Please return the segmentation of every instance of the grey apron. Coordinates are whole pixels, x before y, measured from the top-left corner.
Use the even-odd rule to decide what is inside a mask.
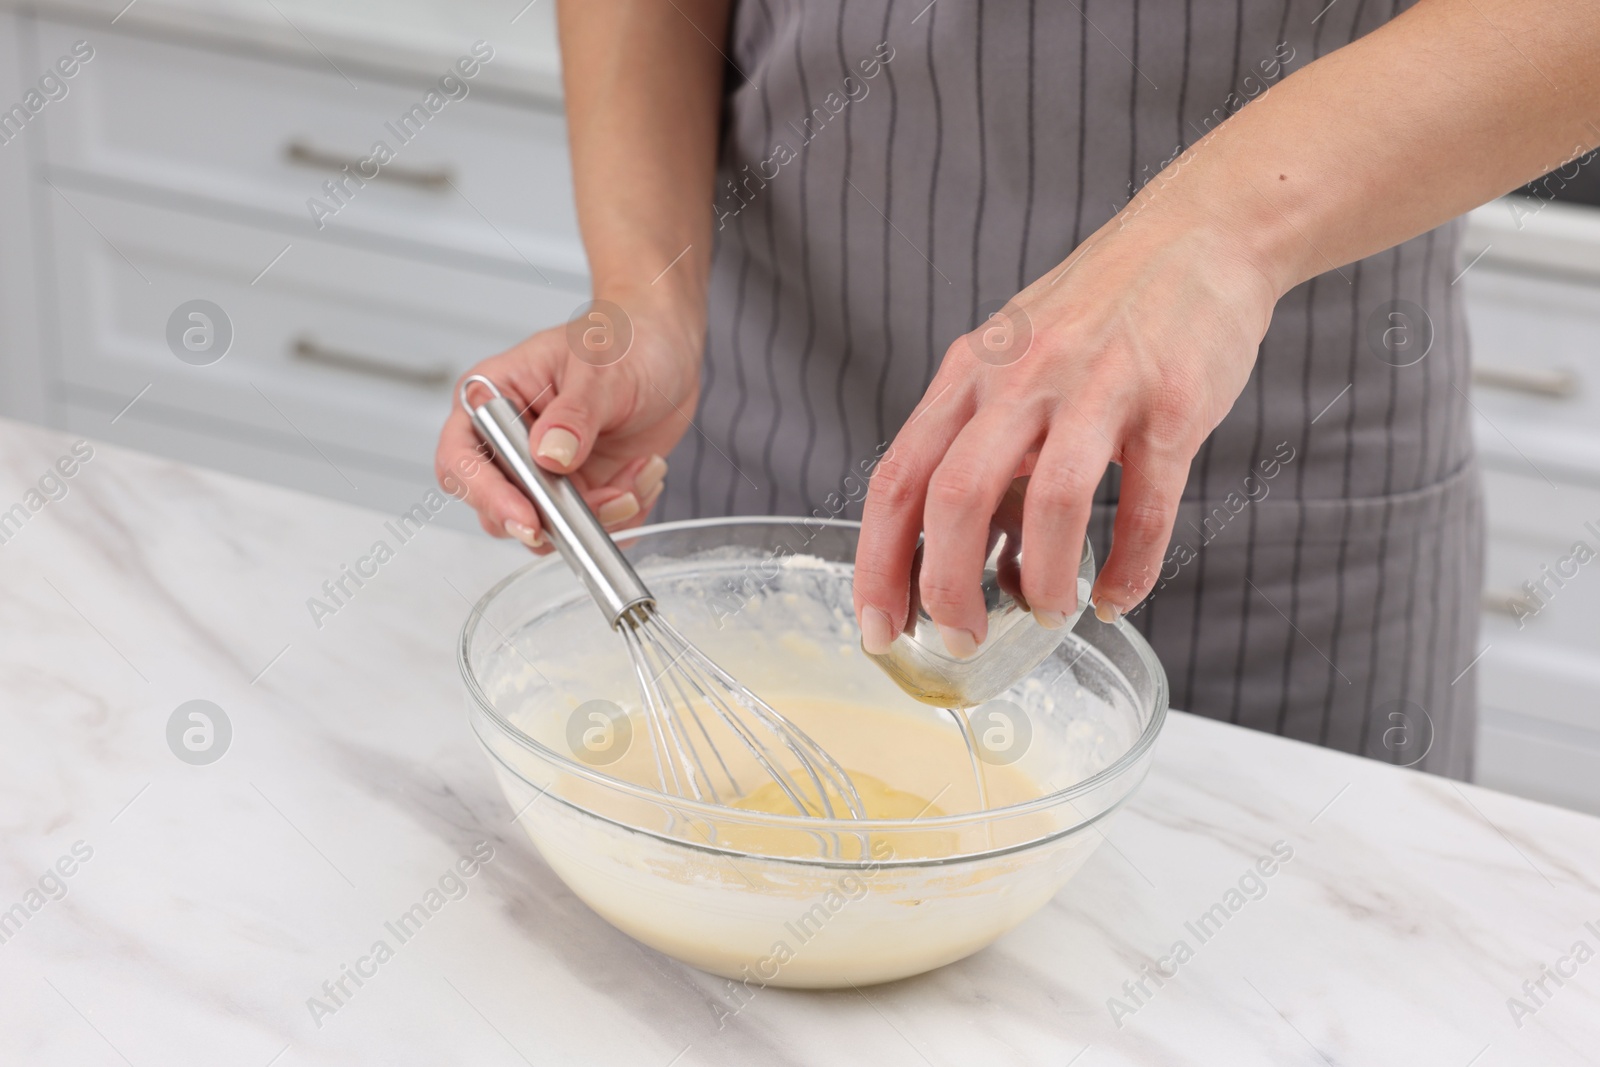
[[[705,382],[694,429],[674,454],[660,518],[734,514],[860,514],[851,471],[881,452],[922,395],[947,345],[1102,225],[1174,155],[1280,78],[1393,18],[1397,4],[1355,0],[1106,0],[988,3],[960,0],[740,0],[731,29]],[[1203,715],[1461,778],[1471,771],[1483,520],[1466,403],[1468,345],[1458,291],[1459,222],[1297,287],[1279,305],[1248,387],[1195,459],[1158,589],[1132,617],[1168,670],[1174,706]],[[1115,467],[1100,487],[1090,537],[1104,560],[1120,487]]]

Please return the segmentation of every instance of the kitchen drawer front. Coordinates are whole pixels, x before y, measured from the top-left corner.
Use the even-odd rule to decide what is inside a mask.
[[[391,514],[401,514],[423,500],[434,484],[432,469],[391,463],[382,467],[364,466],[361,458],[328,444],[313,447],[287,430],[282,434],[240,432],[239,427],[219,427],[184,412],[162,407],[147,396],[112,423],[115,413],[71,399],[61,405],[62,428],[90,438],[280,486],[313,493]],[[433,524],[482,534],[474,514],[462,504],[452,501],[434,517]]]
[[[1473,400],[1479,415],[1479,441],[1487,453],[1503,460],[1506,468],[1528,470],[1527,460],[1553,478],[1569,477],[1600,487],[1600,286],[1494,269],[1484,263],[1468,273],[1464,280],[1473,350]]]
[[[1569,548],[1574,539],[1585,536],[1585,524],[1591,522],[1600,527],[1600,488],[1557,481],[1552,484],[1531,473],[1513,473],[1497,470],[1484,471],[1486,518],[1491,540],[1510,540],[1562,550]]]
[[[1600,657],[1522,633],[1496,633],[1487,628],[1481,639],[1489,649],[1475,669],[1479,676],[1481,706],[1509,709],[1534,719],[1590,731],[1600,738],[1600,667]]]
[[[1542,480],[1490,470],[1485,476],[1488,528],[1484,591],[1485,639],[1493,643],[1514,637],[1564,646],[1600,664],[1600,489],[1559,484],[1554,487]]]
[[[1501,649],[1507,641],[1526,640],[1564,649],[1592,661],[1600,680],[1600,538],[1590,534],[1582,539],[1595,554],[1585,563],[1571,553],[1571,542],[1557,554],[1522,545],[1491,543],[1487,552],[1484,597],[1483,640]],[[1596,693],[1596,706],[1600,709],[1600,690]]]
[[[471,364],[569,316],[585,296],[538,282],[483,274],[207,219],[80,191],[48,195],[58,298],[58,376],[77,396],[112,412],[149,386],[142,400],[257,432],[285,433],[367,454],[376,465],[399,461],[424,470],[431,465],[434,437],[451,401],[450,383]],[[232,325],[232,346],[219,362],[198,367],[179,360],[168,343],[168,323],[180,305],[199,298],[220,306]]]
[[[1504,734],[1515,722],[1548,724],[1554,730],[1589,731],[1600,746],[1600,613],[1600,521],[1600,490],[1563,484],[1553,486],[1540,479],[1490,470],[1484,474],[1488,531],[1482,640],[1487,649],[1477,668],[1482,706],[1510,714],[1496,729]],[[1579,541],[1596,555],[1584,563],[1587,552],[1574,550]],[[1509,788],[1503,782],[1484,780],[1488,784]],[[1534,583],[1533,598],[1523,585]]]
[[[1550,725],[1502,708],[1485,707],[1481,714],[1474,779],[1479,785],[1600,815],[1600,734]]]
[[[306,202],[315,196],[332,205],[323,187],[344,161],[368,158],[378,140],[395,150],[395,158],[333,215],[324,226],[378,232],[520,262],[523,257],[545,270],[581,277],[586,270],[578,238],[563,120],[557,110],[508,106],[476,92],[447,104],[406,144],[390,128],[433,87],[426,78],[406,87],[362,77],[359,91],[332,69],[319,71],[132,36],[96,32],[94,57],[73,81],[71,95],[52,111],[47,149],[51,174],[90,175],[141,184],[188,199],[271,210],[295,221],[308,238],[319,231]],[[68,51],[83,29],[46,20],[39,22],[39,56],[47,60]]]

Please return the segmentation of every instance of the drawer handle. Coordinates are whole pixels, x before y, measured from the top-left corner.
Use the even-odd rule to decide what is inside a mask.
[[[320,150],[300,140],[293,140],[284,147],[284,158],[292,164],[320,170],[341,172],[347,169],[363,181],[389,181],[433,191],[442,191],[451,185],[454,174],[445,166],[429,169],[408,168],[391,163],[382,166],[374,176],[368,177],[360,166],[366,161],[358,157],[347,157]]]
[[[1534,370],[1504,366],[1475,364],[1472,369],[1472,381],[1474,385],[1558,399],[1571,397],[1579,391],[1579,375],[1570,369]]]
[[[294,358],[301,361],[380,378],[426,387],[437,387],[449,384],[453,376],[450,367],[413,367],[370,356],[323,347],[308,337],[294,339],[291,350]]]
[[[1537,613],[1538,608],[1536,604],[1522,593],[1512,590],[1492,590],[1486,589],[1482,595],[1481,603],[1484,610],[1521,619]]]

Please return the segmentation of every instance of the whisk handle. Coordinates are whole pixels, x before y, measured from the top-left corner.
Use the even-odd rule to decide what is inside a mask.
[[[584,583],[613,628],[630,608],[655,599],[567,477],[543,470],[533,459],[529,445],[529,427],[512,404],[489,379],[475,374],[462,382],[459,398],[483,441],[491,447],[496,464],[533,502],[541,518],[545,534],[570,567]],[[484,385],[493,395],[481,405],[470,404],[467,391],[474,383]]]

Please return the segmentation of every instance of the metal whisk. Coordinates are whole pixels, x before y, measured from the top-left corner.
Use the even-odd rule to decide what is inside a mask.
[[[529,425],[490,379],[474,374],[462,382],[458,398],[502,471],[531,499],[540,514],[546,536],[585,585],[613,629],[623,636],[636,674],[661,792],[721,804],[750,795],[729,767],[722,745],[738,742],[758,773],[769,776],[800,815],[865,818],[859,794],[844,769],[803,731],[711,660],[659,613],[655,599],[567,477],[549,473],[534,463],[529,446]],[[473,385],[481,385],[491,397],[475,407],[468,397]]]

